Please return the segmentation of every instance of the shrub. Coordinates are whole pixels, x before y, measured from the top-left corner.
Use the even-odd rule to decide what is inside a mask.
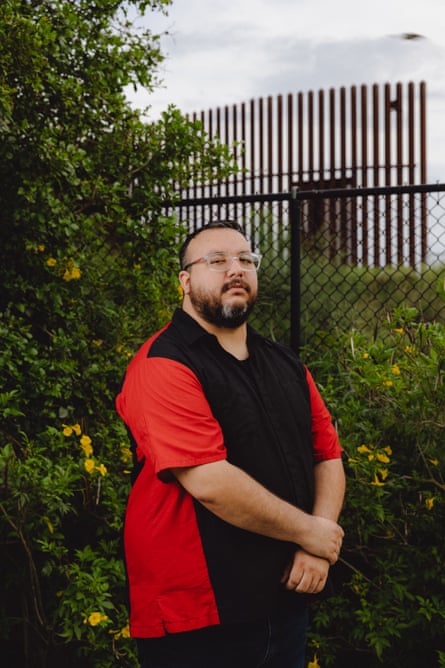
[[[334,569],[335,595],[314,609],[311,643],[321,666],[362,666],[373,668],[382,665],[397,668],[417,668],[421,665],[443,666],[445,662],[445,644],[443,630],[445,626],[445,545],[443,539],[445,520],[445,328],[442,324],[424,322],[414,309],[397,309],[371,334],[354,330],[349,334],[331,334],[323,351],[318,350],[312,369],[337,423],[345,453],[347,492],[342,521],[346,534],[341,561]],[[308,348],[304,355],[312,359]]]
[[[120,542],[129,483],[127,437],[114,408],[114,399],[130,356],[139,344],[168,319],[178,300],[175,276],[177,246],[183,232],[173,219],[163,215],[163,202],[175,194],[175,187],[200,175],[205,179],[220,178],[233,170],[229,147],[208,139],[199,122],[190,122],[173,108],[167,109],[157,123],[148,123],[142,114],[131,109],[123,92],[131,84],[153,89],[156,65],[162,60],[157,39],[148,29],[139,30],[127,15],[165,8],[169,0],[33,1],[7,0],[0,2],[0,310],[0,364],[3,372],[0,399],[0,542],[2,565],[0,632],[3,660],[9,665],[37,668],[81,666],[99,668],[136,665],[133,644],[128,639],[125,581]]]

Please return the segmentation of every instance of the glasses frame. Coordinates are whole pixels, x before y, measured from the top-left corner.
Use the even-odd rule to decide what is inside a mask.
[[[242,252],[238,255],[232,256],[223,252],[213,252],[199,258],[187,264],[183,267],[183,271],[187,271],[191,266],[202,263],[206,263],[210,271],[221,273],[228,271],[235,259],[240,265],[243,271],[251,272],[252,271],[258,271],[261,264],[262,255],[252,252],[245,251],[244,253]],[[223,269],[220,269],[210,266],[210,258],[223,254],[229,262],[230,261],[229,265]],[[243,266],[240,261],[240,256],[244,255],[248,255],[254,259],[257,263],[251,270]]]

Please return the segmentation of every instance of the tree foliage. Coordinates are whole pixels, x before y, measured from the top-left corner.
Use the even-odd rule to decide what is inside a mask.
[[[176,249],[181,232],[174,220],[163,215],[163,202],[175,197],[175,187],[199,176],[211,179],[227,175],[233,168],[229,149],[207,138],[199,123],[186,120],[175,108],[168,108],[157,123],[150,123],[126,101],[125,87],[139,84],[151,90],[157,85],[156,68],[162,59],[158,37],[148,29],[137,30],[130,16],[146,14],[146,25],[152,11],[166,11],[167,0],[5,0],[0,3],[0,319],[2,386],[0,394],[1,428],[1,545],[3,570],[0,630],[8,663],[23,666],[79,665],[103,667],[119,664],[134,665],[133,648],[129,643],[120,537],[129,482],[127,438],[114,411],[114,397],[128,360],[137,345],[168,318],[179,297],[174,277]]]
[[[348,482],[346,500],[341,522],[346,534],[341,560],[335,568],[336,591],[334,596],[314,610],[312,645],[322,667],[360,665],[366,668],[377,668],[382,665],[394,668],[416,668],[422,665],[438,667],[445,665],[445,551],[443,537],[445,518],[445,327],[441,324],[423,322],[414,308],[398,308],[371,333],[364,331],[331,334],[325,352],[321,353],[313,369],[338,425],[344,447]]]

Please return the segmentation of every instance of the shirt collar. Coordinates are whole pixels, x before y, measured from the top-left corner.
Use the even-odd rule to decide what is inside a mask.
[[[177,308],[174,313],[172,319],[172,324],[178,329],[188,345],[193,345],[195,342],[204,337],[213,337],[213,335],[209,334],[205,329],[201,327],[197,321],[182,309]]]
[[[172,318],[172,323],[181,333],[188,345],[193,345],[199,340],[206,337],[215,339],[216,337],[208,332],[191,316],[182,309],[177,307]],[[248,324],[247,327],[247,342],[250,356],[254,351],[261,342],[263,338],[255,329]]]

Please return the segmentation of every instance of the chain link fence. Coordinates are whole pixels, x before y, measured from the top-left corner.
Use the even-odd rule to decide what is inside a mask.
[[[380,319],[398,307],[415,307],[422,319],[445,322],[445,184],[432,185],[315,191],[295,191],[291,193],[241,196],[188,200],[176,205],[179,217],[189,230],[215,219],[236,220],[243,225],[256,250],[264,254],[259,279],[260,286],[259,297],[251,323],[264,334],[297,347],[310,343],[312,347],[324,344],[335,331],[346,331],[352,328],[373,330]]]

